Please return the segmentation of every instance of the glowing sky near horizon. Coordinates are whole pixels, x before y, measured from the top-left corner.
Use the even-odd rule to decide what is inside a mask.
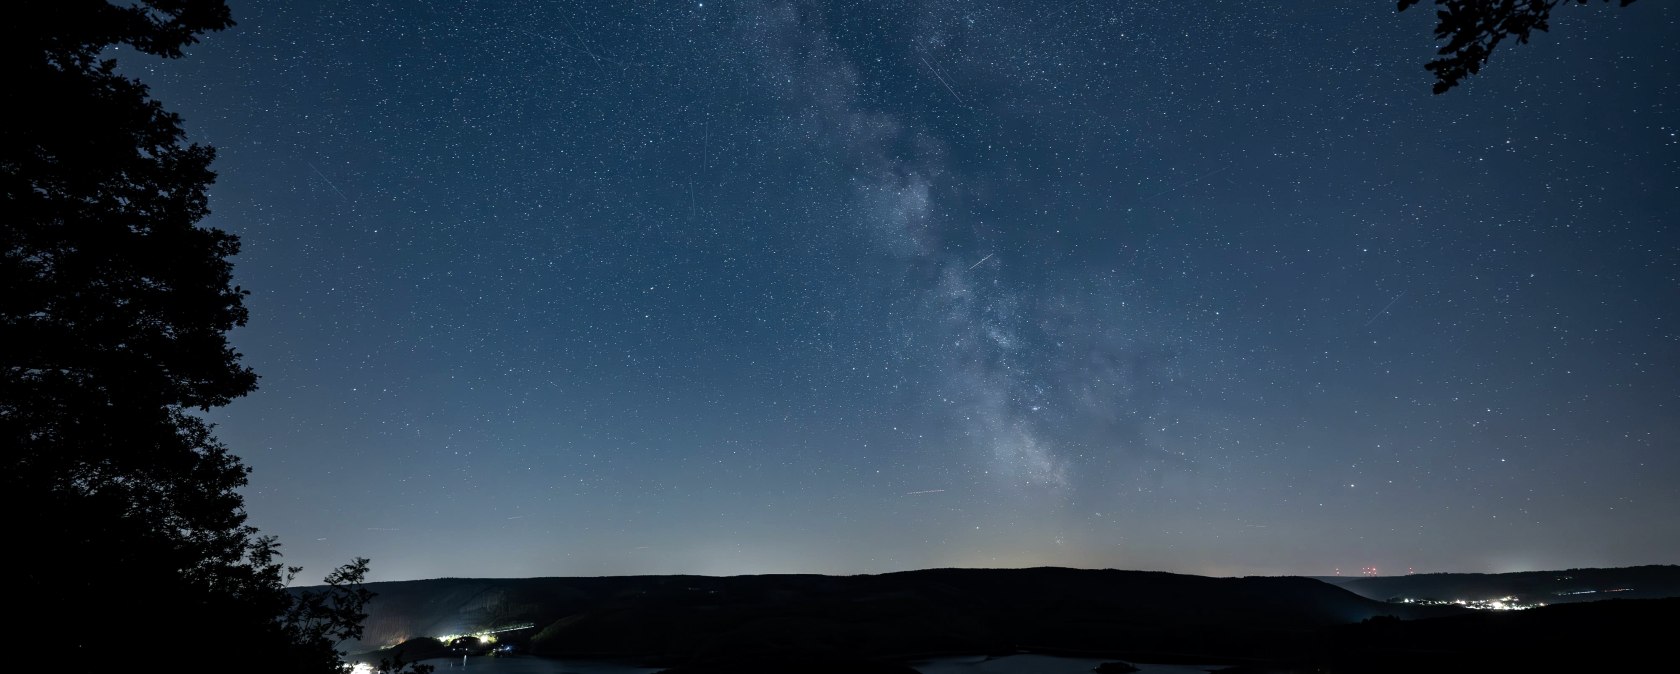
[[[1426,8],[1395,15],[1392,3],[1189,6],[1175,2],[934,2],[232,3],[238,23],[170,64],[119,57],[220,156],[209,222],[244,238],[236,270],[253,315],[233,339],[262,378],[260,391],[214,414],[221,438],[254,467],[247,508],[311,579],[355,555],[372,557],[374,579],[653,573],[874,572],[936,566],[1068,565],[1227,574],[1507,570],[1680,562],[1680,105],[1680,9],[1666,3],[1560,8],[1550,33],[1496,54],[1489,68],[1446,96],[1429,95],[1432,15]]]

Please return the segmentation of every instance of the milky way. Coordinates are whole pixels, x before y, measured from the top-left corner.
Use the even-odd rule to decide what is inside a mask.
[[[1680,550],[1678,428],[1680,125],[1677,11],[1663,3],[1561,9],[1550,34],[1497,55],[1486,71],[1444,97],[1429,95],[1432,17],[1379,3],[1360,8],[1183,7],[1178,3],[984,3],[379,3],[365,7],[233,2],[239,24],[169,64],[116,55],[220,154],[211,223],[243,237],[238,283],[251,290],[252,321],[233,338],[262,378],[260,392],[216,414],[220,436],[255,468],[247,499],[253,523],[282,538],[289,561],[317,570],[365,554],[380,578],[643,573],[872,572],[934,566],[1104,566],[1221,574],[1326,574],[1356,568],[1484,571],[1673,561]]]

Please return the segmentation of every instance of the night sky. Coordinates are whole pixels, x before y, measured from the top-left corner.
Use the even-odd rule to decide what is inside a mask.
[[[1680,562],[1680,7],[1664,2],[1559,7],[1550,33],[1497,52],[1488,68],[1445,96],[1431,96],[1432,8],[1394,13],[1394,3],[968,2],[795,3],[725,2],[264,2],[232,2],[238,24],[171,63],[117,53],[220,159],[209,224],[243,237],[235,268],[253,317],[232,339],[261,377],[259,392],[213,414],[221,438],[253,467],[247,510],[311,581],[354,556],[372,557],[374,579],[663,573],[876,572],[926,567],[1110,566],[1220,575],[1509,570]]]

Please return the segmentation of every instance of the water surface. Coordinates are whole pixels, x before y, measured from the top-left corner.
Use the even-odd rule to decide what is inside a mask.
[[[953,657],[914,661],[909,664],[923,674],[1090,674],[1094,667],[1102,663],[1116,661],[1112,659],[1070,657],[1030,654],[1019,654],[992,658],[981,656]],[[1139,674],[1199,674],[1220,669],[1225,665],[1171,665],[1134,663],[1139,669]]]
[[[464,667],[461,658],[433,659],[421,661],[436,667],[435,674],[651,674],[661,670],[619,661],[579,659],[555,659],[530,656],[514,656],[510,657],[471,657],[466,659]]]
[[[435,665],[437,674],[650,674],[661,670],[618,661],[559,659],[519,656],[499,658],[475,657],[467,659],[464,668],[459,658],[425,660],[425,664]],[[1089,674],[1098,664],[1114,661],[1107,659],[1021,654],[999,657],[971,656],[946,657],[914,661],[908,664],[923,674]],[[1221,665],[1163,665],[1138,663],[1141,674],[1199,674],[1220,669]]]

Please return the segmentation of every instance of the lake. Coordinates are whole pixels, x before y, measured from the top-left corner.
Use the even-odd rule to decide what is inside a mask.
[[[1106,659],[1021,654],[992,658],[977,656],[945,657],[913,661],[909,664],[923,674],[1088,674],[1098,664],[1112,660]],[[520,656],[499,658],[479,657],[468,658],[463,669],[460,659],[434,659],[423,662],[436,666],[436,674],[650,674],[660,670],[617,661],[553,659]],[[1218,665],[1168,665],[1138,664],[1142,674],[1200,674],[1222,667]]]
[[[1090,674],[1093,668],[1102,663],[1115,661],[1111,659],[1054,656],[1031,654],[1019,654],[988,659],[982,656],[941,658],[913,661],[908,664],[923,674]],[[1216,670],[1229,665],[1168,665],[1132,663],[1139,667],[1139,674],[1202,674],[1210,670]]]
[[[651,674],[661,669],[642,667],[620,661],[577,659],[554,659],[529,656],[508,657],[469,657],[463,669],[461,658],[439,659],[429,659],[421,662],[437,667],[434,674]]]

